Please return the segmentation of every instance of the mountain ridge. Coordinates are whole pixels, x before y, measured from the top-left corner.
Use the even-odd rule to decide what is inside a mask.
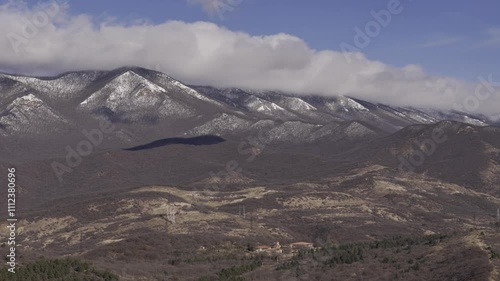
[[[451,110],[446,111],[400,107],[374,103],[346,96],[327,97],[314,95],[301,96],[277,91],[259,91],[237,88],[220,88],[208,86],[198,86],[185,84],[163,73],[138,67],[123,67],[108,71],[73,71],[50,77],[33,77],[0,73],[0,136],[8,145],[19,140],[29,143],[41,139],[56,139],[62,143],[71,143],[71,140],[81,139],[81,131],[86,128],[95,128],[100,121],[109,120],[120,130],[130,132],[128,141],[110,135],[103,146],[110,148],[121,148],[147,143],[159,139],[175,137],[195,137],[203,135],[216,135],[222,137],[244,138],[249,135],[255,135],[263,130],[267,132],[268,142],[291,143],[309,143],[319,141],[363,141],[389,135],[409,126],[419,124],[428,125],[447,120],[482,126],[499,125],[482,117]],[[40,102],[20,105],[13,102],[25,96],[36,98]],[[41,113],[42,107],[55,115]]]

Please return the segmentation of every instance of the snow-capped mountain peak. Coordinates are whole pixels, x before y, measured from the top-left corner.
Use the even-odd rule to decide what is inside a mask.
[[[110,106],[112,108],[116,108],[120,102],[121,102],[125,99],[133,98],[138,102],[148,104],[154,103],[157,98],[155,94],[164,93],[165,89],[153,83],[132,71],[128,71],[115,78],[104,86],[104,87],[90,96],[80,104],[83,107],[93,104],[103,102]]]

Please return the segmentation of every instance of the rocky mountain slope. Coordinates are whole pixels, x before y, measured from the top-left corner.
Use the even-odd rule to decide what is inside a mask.
[[[275,91],[256,91],[240,89],[221,89],[212,87],[187,85],[162,73],[135,67],[125,67],[111,71],[83,71],[66,73],[55,77],[28,77],[16,75],[0,74],[0,137],[7,147],[12,141],[25,142],[27,146],[39,139],[54,140],[61,143],[68,143],[81,138],[81,130],[97,127],[100,120],[109,120],[123,133],[121,137],[107,136],[103,148],[121,148],[136,144],[145,143],[166,137],[193,137],[203,135],[218,135],[224,137],[254,135],[265,130],[269,141],[276,142],[310,143],[322,140],[343,141],[354,141],[388,135],[410,125],[429,124],[444,120],[450,120],[481,126],[493,123],[485,118],[458,112],[447,112],[376,104],[344,96],[324,97],[311,95],[297,96]]]

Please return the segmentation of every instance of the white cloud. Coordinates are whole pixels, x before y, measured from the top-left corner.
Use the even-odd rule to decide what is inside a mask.
[[[474,94],[475,85],[451,78],[430,76],[417,65],[410,65],[400,68],[392,67],[381,62],[369,60],[362,53],[351,57],[350,64],[341,52],[332,50],[319,51],[312,49],[300,38],[287,34],[277,34],[265,36],[252,36],[243,32],[232,31],[211,23],[203,22],[188,23],[176,21],[154,24],[139,22],[120,24],[110,21],[96,25],[96,19],[86,15],[71,16],[67,12],[67,6],[62,5],[58,14],[51,15],[50,22],[40,27],[19,45],[19,52],[15,52],[8,36],[0,36],[0,70],[40,74],[87,69],[111,69],[125,65],[134,65],[146,67],[159,66],[162,71],[186,83],[260,89],[274,89],[298,93],[313,93],[325,95],[345,94],[368,100],[400,105],[453,109],[454,104],[461,104]],[[5,4],[0,7],[0,34],[23,34],[29,20],[33,20],[36,10],[48,7],[30,9],[22,5]],[[493,96],[481,102],[477,111],[489,114],[497,113],[500,98],[498,90]]]

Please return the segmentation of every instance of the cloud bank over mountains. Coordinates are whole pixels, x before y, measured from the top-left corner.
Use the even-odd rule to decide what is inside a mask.
[[[48,3],[30,8],[19,2],[12,1],[0,6],[0,45],[3,50],[0,54],[0,67],[1,71],[39,75],[54,74],[66,71],[96,69],[108,70],[126,65],[133,65],[160,70],[186,83],[227,87],[280,90],[299,94],[346,95],[372,101],[399,105],[468,111],[492,116],[497,115],[500,102],[500,77],[483,77],[474,84],[447,77],[438,77],[427,74],[420,66],[412,64],[399,68],[366,58],[362,53],[345,54],[338,50],[314,50],[302,39],[289,34],[280,34],[253,36],[243,32],[233,31],[209,22],[195,22],[191,23],[172,21],[156,24],[140,21],[129,23],[122,23],[111,20],[100,21],[88,15],[72,15],[68,13],[68,5]]]

